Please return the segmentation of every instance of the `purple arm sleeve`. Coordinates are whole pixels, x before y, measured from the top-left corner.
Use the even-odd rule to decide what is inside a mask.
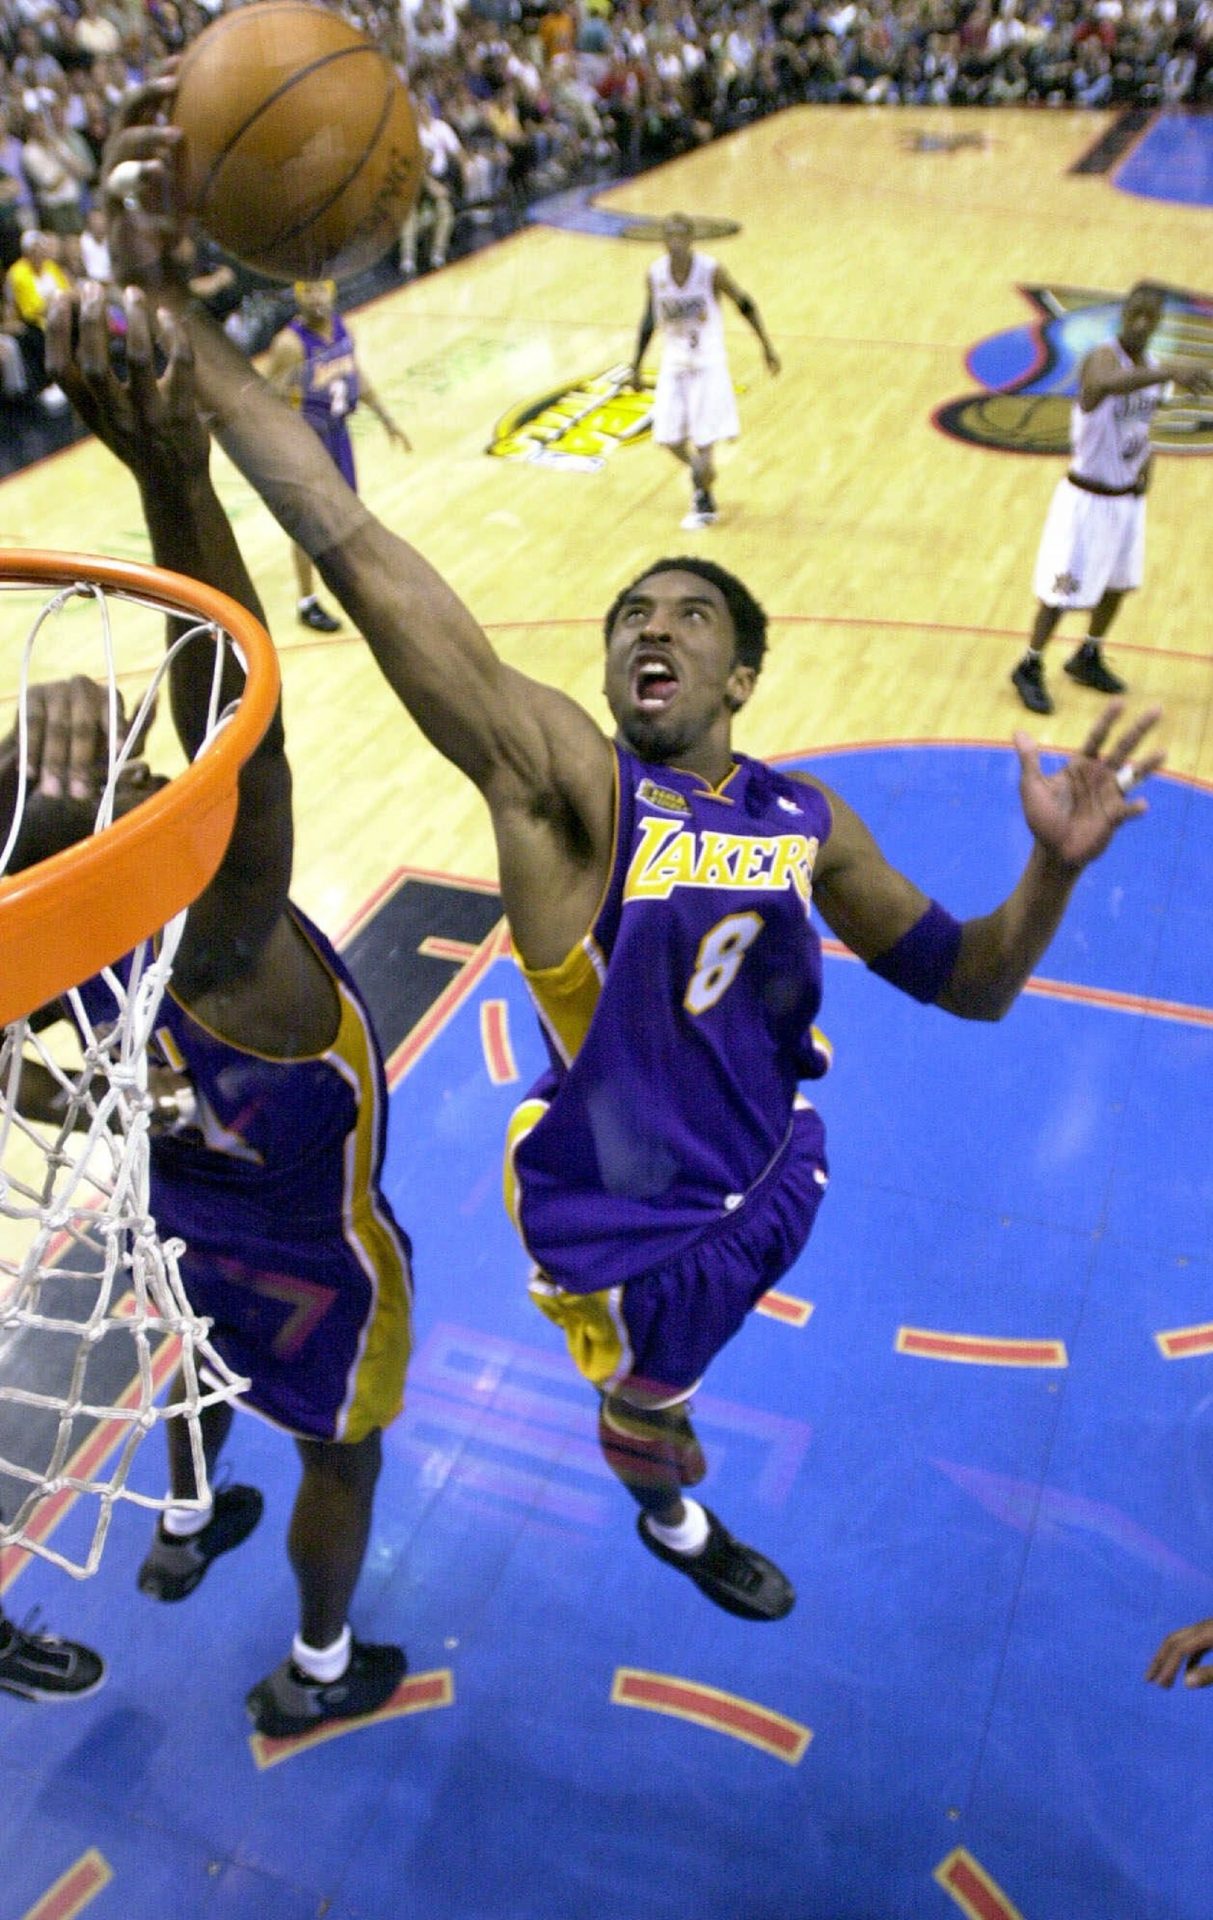
[[[962,934],[961,924],[933,900],[924,914],[889,950],[868,963],[870,970],[922,1003],[935,1002],[950,980],[958,956]]]

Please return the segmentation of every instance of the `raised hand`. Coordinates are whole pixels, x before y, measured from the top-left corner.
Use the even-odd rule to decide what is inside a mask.
[[[1137,750],[1162,716],[1159,707],[1147,710],[1108,743],[1124,712],[1124,702],[1110,702],[1080,751],[1053,773],[1042,772],[1036,743],[1022,731],[1013,737],[1021,768],[1020,794],[1025,817],[1040,848],[1064,867],[1077,871],[1101,854],[1124,822],[1147,811],[1147,801],[1130,795],[1163,764],[1166,755],[1158,749],[1136,758]]]
[[[46,342],[47,371],[65,390],[88,427],[144,483],[154,483],[158,474],[206,471],[210,444],[195,402],[192,343],[185,320],[162,309],[155,316],[155,337],[147,294],[130,286],[123,295],[127,379],[120,378],[112,363],[106,294],[98,284],[85,282],[77,304],[68,292],[54,295],[47,315]],[[158,379],[154,368],[157,344],[165,355],[164,371]]]
[[[182,134],[167,118],[178,85],[172,62],[158,76],[129,92],[119,105],[102,160],[100,189],[107,213],[107,233],[115,279],[118,285],[138,284],[157,289],[182,282],[185,277],[175,259],[184,234],[186,214],[180,199],[178,153]]]
[[[1203,1655],[1213,1650],[1213,1618],[1171,1633],[1163,1642],[1147,1669],[1146,1679],[1167,1689],[1171,1686],[1183,1667],[1184,1684],[1191,1688],[1202,1688],[1213,1684],[1213,1666],[1203,1666]]]

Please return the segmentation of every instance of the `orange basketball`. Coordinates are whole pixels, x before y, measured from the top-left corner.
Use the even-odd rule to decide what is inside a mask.
[[[262,0],[219,17],[192,43],[182,59],[173,118],[184,134],[182,175],[185,200],[204,231],[235,258],[273,278],[292,280],[346,275],[372,264],[391,247],[418,188],[423,164],[410,99],[387,56],[340,16],[302,0]]]

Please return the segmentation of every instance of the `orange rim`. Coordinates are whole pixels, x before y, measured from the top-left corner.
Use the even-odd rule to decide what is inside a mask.
[[[0,585],[29,586],[102,585],[171,613],[211,621],[234,640],[246,665],[246,685],[236,710],[182,773],[113,825],[15,876],[0,879],[0,1025],[25,1016],[84,981],[161,928],[205,889],[221,863],[236,817],[239,771],[261,741],[275,710],[281,681],[276,654],[262,623],[226,595],[186,577],[152,566],[56,552],[0,550]]]

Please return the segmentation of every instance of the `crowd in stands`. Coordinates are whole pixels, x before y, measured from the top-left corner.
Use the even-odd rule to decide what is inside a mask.
[[[400,274],[438,267],[476,225],[510,226],[533,197],[596,174],[636,171],[773,110],[795,103],[1100,107],[1213,104],[1213,0],[461,0],[346,0],[340,8],[389,52],[413,90],[428,164],[421,197],[399,240]],[[5,274],[0,336],[0,395],[11,401],[37,394],[49,410],[64,403],[44,379],[40,326],[53,288],[81,275],[109,278],[103,220],[91,199],[116,103],[153,65],[185,47],[223,7],[223,0],[0,0],[0,270]],[[257,348],[258,310],[274,303],[247,275],[204,253],[197,285],[247,346]]]

